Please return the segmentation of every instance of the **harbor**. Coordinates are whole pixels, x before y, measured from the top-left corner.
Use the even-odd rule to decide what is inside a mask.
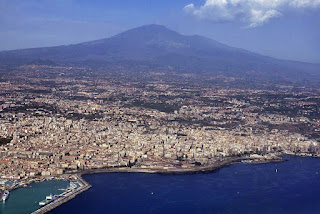
[[[88,183],[78,175],[75,175],[75,179],[70,184],[70,188],[69,188],[64,192],[56,196],[46,197],[46,200],[39,202],[39,205],[43,207],[33,212],[32,214],[41,214],[46,213],[67,202],[75,197],[79,194],[87,190],[92,186]]]
[[[35,179],[31,182],[23,181],[19,181],[4,179],[1,180],[3,184],[0,193],[0,199],[2,199],[1,193],[7,190],[10,193],[5,201],[0,201],[0,214],[10,214],[31,213],[35,211],[40,208],[39,202],[46,198],[50,194],[54,195],[58,195],[66,191],[70,186],[71,180],[72,182],[71,176],[65,176],[63,177],[59,177],[53,178],[49,177],[44,179]],[[27,185],[20,185],[25,184]]]

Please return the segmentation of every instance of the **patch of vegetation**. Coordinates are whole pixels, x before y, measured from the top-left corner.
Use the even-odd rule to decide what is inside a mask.
[[[152,103],[140,101],[133,101],[130,106],[141,107],[152,109],[158,110],[159,111],[168,113],[172,113],[176,110],[179,110],[180,108],[180,106],[176,105],[172,105],[165,103]]]
[[[65,116],[67,119],[80,120],[80,119],[93,120],[98,119],[103,117],[104,116],[98,113],[87,114],[75,113],[71,113]]]
[[[0,146],[3,145],[5,145],[11,142],[12,138],[5,138],[1,137],[0,140]]]
[[[38,94],[49,94],[53,92],[50,90],[43,90],[37,89],[39,90],[33,89],[25,89],[17,91],[23,93]]]
[[[56,106],[47,104],[41,104],[33,103],[31,104],[19,105],[5,108],[2,112],[5,113],[9,112],[14,113],[23,113],[32,112],[36,110],[40,110],[50,112],[53,114],[59,113],[60,112],[57,108]]]

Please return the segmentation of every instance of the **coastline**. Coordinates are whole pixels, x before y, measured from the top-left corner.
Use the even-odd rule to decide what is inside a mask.
[[[286,160],[279,156],[284,155],[288,154],[280,154],[278,155],[273,155],[266,159],[264,158],[251,157],[247,156],[237,157],[230,158],[222,161],[215,162],[211,164],[201,166],[197,166],[186,168],[173,167],[168,169],[158,168],[159,169],[151,168],[130,167],[116,168],[93,169],[78,171],[70,172],[70,174],[77,174],[81,175],[103,173],[115,173],[119,172],[128,173],[146,173],[169,174],[169,175],[176,174],[190,174],[205,173],[209,173],[217,170],[223,167],[225,167],[231,164],[238,163],[259,164],[275,162],[282,162]],[[251,162],[244,162],[246,161],[253,161]]]
[[[288,153],[283,153],[279,154],[275,154],[269,157],[268,159],[255,156],[255,157],[246,156],[229,158],[229,159],[223,161],[219,161],[209,165],[201,166],[197,166],[190,168],[177,168],[159,169],[147,168],[133,167],[111,168],[95,169],[76,171],[69,172],[64,175],[75,175],[78,181],[82,183],[82,186],[76,190],[71,192],[67,197],[57,199],[57,200],[33,212],[32,214],[43,214],[51,211],[61,205],[71,200],[83,192],[91,188],[90,184],[81,177],[84,175],[90,174],[107,173],[146,173],[159,174],[170,175],[189,174],[206,173],[210,173],[220,169],[220,168],[228,166],[232,164],[238,163],[255,164],[260,164],[276,162],[280,162],[287,161],[280,156],[286,155],[290,155],[304,157],[314,157],[309,154],[300,154],[300,155]]]
[[[227,160],[216,162],[215,163],[203,166],[198,166],[187,168],[180,168],[176,167],[165,169],[146,168],[134,167],[128,168],[130,167],[116,168],[94,169],[79,171],[81,172],[76,172],[76,174],[84,175],[88,174],[107,173],[120,173],[118,172],[127,173],[147,173],[168,174],[188,174],[205,173],[209,173],[229,165],[233,163],[238,163],[248,158],[238,157],[236,158],[232,158]]]
[[[135,167],[112,168],[96,169],[85,170],[69,172],[64,175],[75,175],[78,181],[82,183],[81,187],[75,191],[70,192],[70,194],[66,197],[60,198],[56,200],[51,203],[44,206],[33,212],[32,214],[43,214],[51,211],[74,198],[78,195],[87,190],[92,186],[81,177],[84,175],[90,174],[107,173],[152,173],[172,175],[173,174],[186,174],[205,173],[209,173],[234,163],[239,163],[244,160],[248,160],[248,157],[235,157],[222,161],[216,162],[212,164],[204,166],[196,166],[192,168],[186,168],[184,169],[180,168],[160,169],[143,168]],[[283,159],[276,156],[278,158],[275,160],[273,159],[263,163],[278,161],[277,162],[283,161]]]

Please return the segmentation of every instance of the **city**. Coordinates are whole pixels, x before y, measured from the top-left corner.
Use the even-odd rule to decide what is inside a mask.
[[[255,161],[277,161],[280,154],[290,154],[316,156],[320,155],[319,142],[320,132],[319,89],[313,88],[280,85],[275,90],[227,88],[223,86],[203,82],[184,74],[144,73],[133,79],[132,74],[123,72],[120,77],[110,72],[95,71],[91,68],[38,65],[17,67],[17,69],[2,76],[1,86],[0,125],[0,135],[3,139],[0,149],[1,162],[0,166],[1,178],[26,180],[36,177],[47,177],[96,169],[122,168],[131,170],[144,169],[161,172],[198,171],[217,165],[224,165],[226,161],[251,159]],[[237,80],[219,77],[225,82]]]
[[[171,1],[123,0],[119,1],[59,0],[42,1],[36,0],[0,0],[0,210],[0,214],[50,214],[71,213],[212,214],[275,214],[318,214],[320,209],[320,39],[320,0],[187,0]]]

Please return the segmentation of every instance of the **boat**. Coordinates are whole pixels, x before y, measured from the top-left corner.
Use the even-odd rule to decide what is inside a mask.
[[[46,196],[46,199],[42,201],[39,202],[40,207],[41,206],[44,206],[56,200],[58,197],[59,196],[51,194],[48,196]]]
[[[77,184],[71,181],[68,189],[71,189],[72,190],[77,188]]]
[[[46,200],[52,200],[54,198],[53,194],[48,195],[50,196],[46,196]]]
[[[9,191],[6,190],[6,192],[5,190],[1,198],[1,199],[3,202],[7,200],[9,196]]]

